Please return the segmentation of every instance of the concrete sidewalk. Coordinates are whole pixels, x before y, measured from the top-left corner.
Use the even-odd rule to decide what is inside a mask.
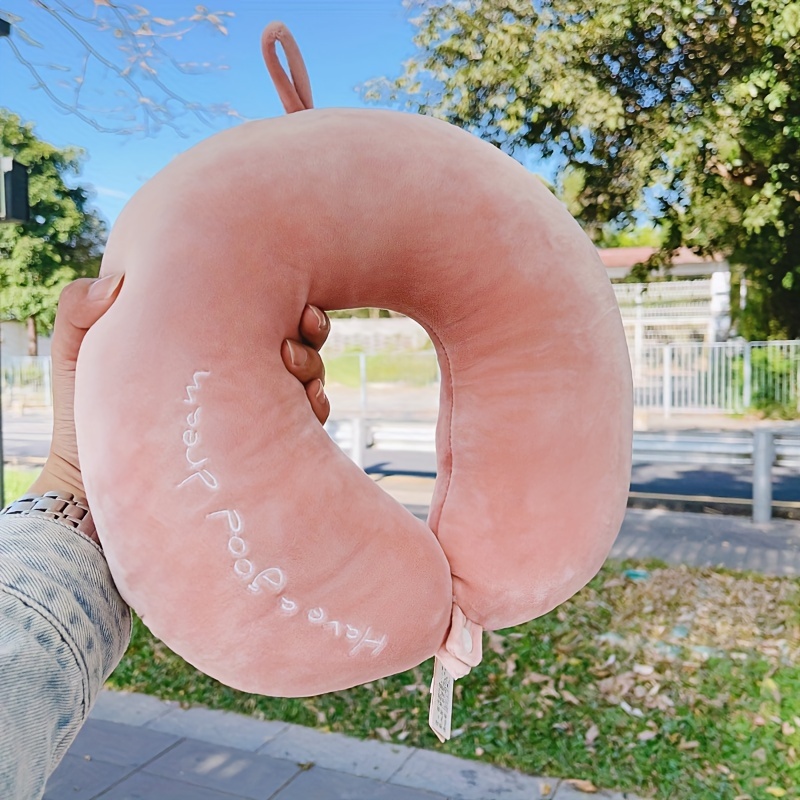
[[[363,741],[280,722],[262,721],[239,715],[199,708],[182,709],[176,704],[143,695],[103,691],[90,718],[48,784],[44,800],[135,800],[232,800],[239,797],[254,800],[506,800],[585,800],[589,797],[563,780],[537,778],[436,752],[434,735],[430,751],[373,741]],[[592,797],[636,800],[634,795],[599,792]]]

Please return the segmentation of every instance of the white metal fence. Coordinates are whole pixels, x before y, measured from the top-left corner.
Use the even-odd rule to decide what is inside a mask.
[[[741,413],[753,409],[779,413],[784,416],[800,415],[800,341],[744,342],[650,345],[631,352],[635,407],[640,410],[652,410],[668,415],[683,413]],[[438,376],[434,352],[419,353],[347,354],[327,359],[328,389],[333,409],[345,416],[356,413],[375,418],[418,417],[436,413],[438,401]]]
[[[17,408],[23,412],[30,408],[49,408],[52,404],[51,387],[52,381],[51,360],[49,356],[35,357],[9,357],[4,355],[0,367],[0,388],[2,388],[2,399],[3,407]]]
[[[683,412],[694,413],[712,412],[721,413],[740,413],[752,408],[789,414],[800,412],[800,341],[780,342],[734,342],[710,344],[674,344],[642,348],[640,358],[632,359],[635,393],[635,406],[640,409],[660,410],[666,415]]]
[[[740,413],[752,408],[781,412],[786,415],[800,414],[800,341],[779,342],[651,345],[631,352],[635,405],[638,409],[660,411],[666,415],[682,413]],[[334,412],[346,416],[356,413],[377,418],[414,418],[435,416],[438,406],[438,371],[435,353],[431,350],[414,352],[324,354],[328,377],[328,392]],[[18,357],[3,359],[1,371],[3,406],[25,409],[50,406],[51,369],[49,358]]]
[[[618,283],[613,286],[630,349],[639,352],[644,346],[671,343],[697,343],[723,341],[728,337],[730,326],[730,275],[726,272],[715,272],[711,279],[675,281],[655,281],[648,283]]]

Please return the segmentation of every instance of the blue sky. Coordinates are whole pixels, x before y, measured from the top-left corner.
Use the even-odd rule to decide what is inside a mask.
[[[169,84],[189,99],[209,103],[227,102],[247,118],[277,116],[283,112],[260,55],[260,34],[265,24],[276,18],[288,24],[301,48],[309,71],[316,107],[364,106],[355,87],[367,80],[381,75],[394,76],[402,72],[402,62],[414,53],[413,30],[400,0],[219,0],[209,8],[235,11],[235,17],[225,21],[230,32],[227,37],[214,32],[211,26],[186,39],[178,54],[183,59],[225,64],[229,69],[188,77],[176,73]],[[100,133],[75,117],[59,112],[42,91],[33,89],[33,79],[0,38],[0,105],[35,123],[38,136],[59,146],[78,145],[88,152],[79,182],[95,187],[95,205],[105,219],[112,223],[132,193],[180,152],[232,123],[219,119],[210,128],[188,118],[185,128],[188,138],[181,138],[168,128],[151,137]],[[78,63],[79,51],[70,48],[62,27],[29,0],[0,0],[0,9],[24,18],[17,26],[43,45],[42,49],[26,48],[42,65],[49,61],[62,65]],[[103,67],[86,76],[87,97],[99,106],[113,102],[113,96],[103,93],[108,83]],[[151,4],[142,0],[151,13],[172,18],[191,13],[195,3],[181,0],[160,0]],[[90,13],[94,0],[85,0],[69,5]],[[44,69],[49,81],[61,80],[59,71]],[[19,35],[12,34],[18,47],[27,47]]]

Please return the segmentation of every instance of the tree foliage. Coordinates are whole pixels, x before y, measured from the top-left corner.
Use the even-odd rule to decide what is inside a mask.
[[[235,14],[230,11],[211,11],[204,5],[183,4],[191,11],[179,16],[160,16],[139,5],[107,0],[83,0],[74,4],[58,0],[20,0],[14,4],[15,11],[0,9],[0,15],[12,23],[12,35],[0,43],[8,46],[33,79],[33,88],[44,93],[52,104],[64,112],[73,114],[99,131],[127,134],[138,132],[150,134],[165,126],[185,136],[181,120],[188,115],[206,124],[216,115],[239,116],[228,104],[202,104],[184,96],[176,89],[180,76],[227,68],[222,64],[184,60],[180,56],[182,42],[207,29],[227,36],[227,21]],[[36,30],[56,26],[58,44],[44,47]]]
[[[400,78],[372,80],[365,88],[366,98],[400,103],[471,130],[510,153],[524,147],[560,164],[558,188],[589,234],[596,238],[609,223],[619,229],[635,227],[646,215],[665,230],[663,246],[647,267],[660,268],[680,245],[702,254],[722,253],[742,269],[749,291],[748,315],[739,320],[739,330],[749,338],[800,337],[800,2],[794,0],[427,0],[405,0],[415,16],[417,54],[408,61]]]
[[[31,124],[21,124],[20,118],[0,109],[0,153],[12,156],[29,169],[29,195],[31,214],[28,224],[0,224],[0,318],[28,321],[31,332],[47,333],[52,329],[58,298],[63,287],[76,277],[97,275],[105,233],[104,223],[89,206],[87,191],[80,186],[70,185],[69,177],[78,174],[82,152],[74,148],[59,149],[37,138]]]

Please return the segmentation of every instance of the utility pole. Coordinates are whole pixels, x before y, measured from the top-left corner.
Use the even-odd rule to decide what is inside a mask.
[[[28,176],[27,169],[10,157],[5,157],[0,152],[0,223],[24,223],[28,221],[30,213],[28,187]],[[0,507],[5,506],[4,456],[3,437],[2,402],[2,347],[0,343]],[[11,36],[11,26],[9,21],[0,16],[0,38]]]

